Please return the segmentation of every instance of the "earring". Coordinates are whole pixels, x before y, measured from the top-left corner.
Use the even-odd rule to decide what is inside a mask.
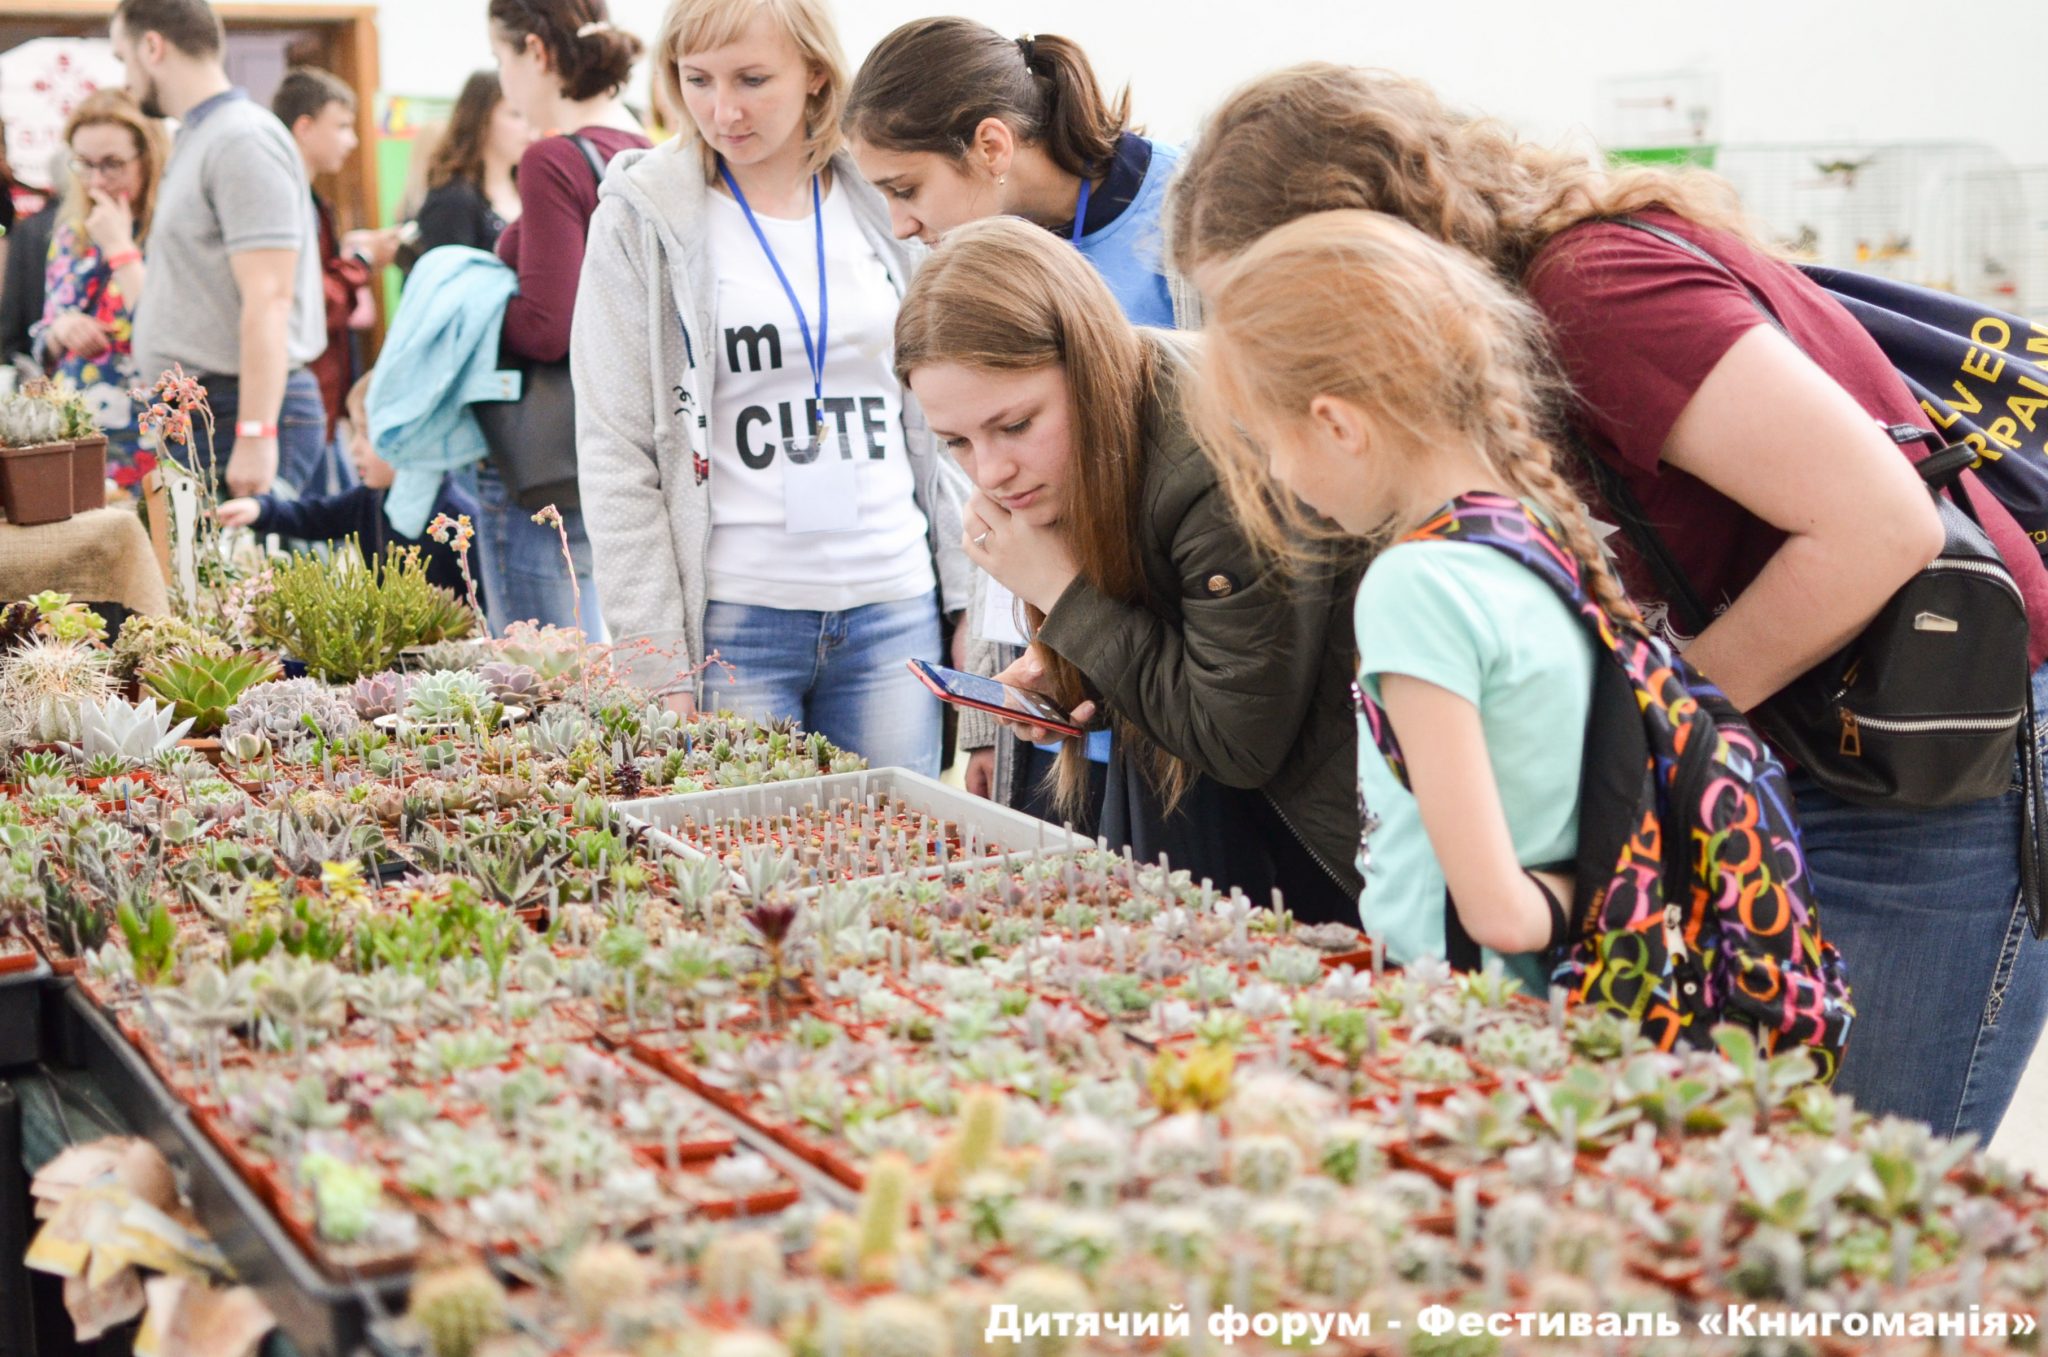
[[[1007,176],[999,176],[998,181],[998,186],[1006,186],[1007,180]]]

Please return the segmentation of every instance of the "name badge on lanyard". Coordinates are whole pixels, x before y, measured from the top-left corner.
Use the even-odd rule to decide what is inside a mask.
[[[722,159],[718,170],[754,234],[796,316],[813,384],[813,399],[808,408],[812,422],[809,437],[782,440],[782,467],[786,530],[792,534],[858,530],[860,523],[860,491],[858,466],[843,419],[836,440],[825,437],[825,407],[822,389],[829,331],[829,297],[825,255],[821,189],[818,176],[811,177],[818,285],[818,328],[814,339],[808,315],[739,185]]]

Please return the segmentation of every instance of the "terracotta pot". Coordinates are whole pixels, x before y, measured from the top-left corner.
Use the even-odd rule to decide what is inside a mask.
[[[23,448],[0,448],[0,502],[4,502],[9,521],[23,527],[64,521],[73,515],[72,442],[64,441]]]
[[[108,440],[104,433],[75,440],[72,445],[72,498],[74,514],[104,507],[106,502],[106,457]]]

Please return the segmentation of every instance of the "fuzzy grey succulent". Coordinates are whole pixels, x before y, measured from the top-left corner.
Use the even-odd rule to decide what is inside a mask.
[[[499,701],[524,705],[531,708],[542,695],[542,677],[529,666],[508,661],[494,661],[480,667],[476,672]]]
[[[261,736],[280,749],[313,739],[315,732],[306,725],[309,718],[320,734],[331,740],[352,735],[362,724],[343,692],[306,677],[260,684],[247,690],[236,704],[229,709],[224,739],[250,734]]]
[[[400,660],[408,670],[416,673],[474,670],[491,658],[493,651],[486,643],[476,640],[453,640],[434,643],[406,653]]]
[[[359,717],[370,720],[397,712],[403,707],[409,682],[405,676],[394,671],[385,671],[380,673],[359,678],[348,690],[349,699]]]

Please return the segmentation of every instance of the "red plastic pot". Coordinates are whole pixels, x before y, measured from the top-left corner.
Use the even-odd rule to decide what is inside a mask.
[[[26,527],[64,521],[73,515],[72,442],[66,441],[21,448],[0,448],[0,503],[4,503],[9,522]]]

